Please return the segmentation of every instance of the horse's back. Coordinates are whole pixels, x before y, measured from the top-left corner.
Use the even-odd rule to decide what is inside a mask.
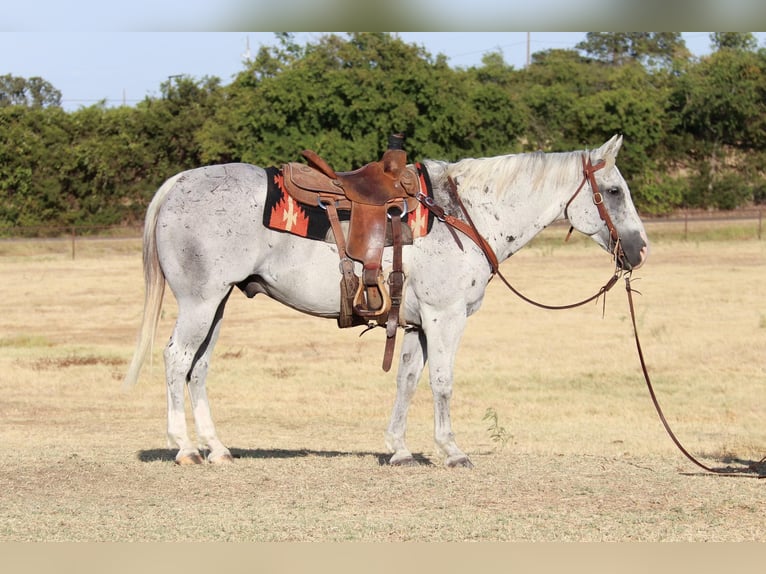
[[[174,184],[164,201],[166,210],[169,204],[182,208],[181,212],[192,212],[195,208],[191,205],[185,205],[185,202],[199,203],[203,213],[207,213],[205,205],[225,198],[227,202],[236,201],[238,197],[243,200],[254,200],[259,192],[265,191],[266,173],[263,168],[245,163],[228,163],[211,165],[187,170],[176,176]]]

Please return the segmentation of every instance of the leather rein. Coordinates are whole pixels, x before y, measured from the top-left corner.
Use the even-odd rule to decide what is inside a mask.
[[[532,300],[515,289],[499,270],[499,262],[492,248],[479,232],[458,194],[457,186],[452,178],[448,176],[450,198],[457,204],[465,217],[465,221],[449,215],[430,198],[422,194],[418,194],[418,199],[441,221],[447,224],[449,229],[462,251],[462,244],[452,228],[457,229],[474,241],[481,249],[489,262],[492,272],[492,276],[497,275],[511,292],[526,302],[541,308],[551,310],[563,310],[579,307],[597,299],[608,292],[624,274],[627,297],[636,347],[643,375],[652,401],[659,418],[670,438],[683,455],[697,466],[710,473],[722,476],[764,479],[766,474],[760,474],[759,467],[766,463],[766,457],[743,468],[712,468],[699,461],[681,443],[669,425],[657,398],[651,380],[640,343],[632,294],[637,291],[631,287],[631,271],[625,272],[618,267],[611,278],[594,295],[576,303],[565,305],[548,305]],[[595,178],[595,172],[606,166],[604,159],[594,164],[584,152],[582,156],[583,179],[574,193],[565,205],[564,212],[566,218],[568,208],[586,184],[589,184],[593,195],[593,201],[610,234],[610,245],[614,245],[612,252],[616,263],[624,259],[625,255],[622,248],[619,234],[604,204],[604,199]],[[567,236],[567,240],[573,231],[573,226]]]

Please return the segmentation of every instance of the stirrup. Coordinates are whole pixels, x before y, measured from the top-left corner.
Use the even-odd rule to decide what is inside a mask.
[[[363,281],[359,281],[353,303],[353,312],[364,319],[382,319],[390,310],[392,301],[388,292],[384,285],[382,273],[379,273],[377,279],[377,285],[366,286]],[[370,309],[365,295],[366,289],[376,288],[381,296],[381,306],[377,309]]]

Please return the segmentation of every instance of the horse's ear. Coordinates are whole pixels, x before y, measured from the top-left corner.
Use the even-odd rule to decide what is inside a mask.
[[[622,145],[623,137],[621,134],[616,134],[611,139],[601,146],[597,153],[599,159],[603,159],[606,163],[606,168],[608,169],[612,168],[615,164],[616,157]]]

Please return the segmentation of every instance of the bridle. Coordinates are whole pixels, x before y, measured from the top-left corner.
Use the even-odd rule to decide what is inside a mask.
[[[590,184],[593,202],[597,209],[601,220],[605,223],[610,235],[610,246],[614,245],[612,252],[616,262],[623,260],[624,256],[621,245],[620,236],[604,203],[604,197],[595,179],[595,172],[605,167],[606,163],[603,159],[593,164],[590,157],[585,153],[581,155],[583,179],[580,184],[565,206],[564,211],[565,218],[569,220],[568,211],[569,207],[578,195],[587,182]],[[574,229],[572,225],[565,241],[568,239]]]
[[[538,307],[551,310],[561,310],[575,308],[596,300],[607,292],[616,284],[620,277],[624,275],[628,301],[635,341],[641,367],[650,396],[656,411],[668,435],[684,456],[697,466],[708,472],[721,476],[729,476],[751,478],[766,478],[766,474],[759,474],[758,467],[766,463],[766,458],[743,468],[716,469],[705,465],[686,450],[670,427],[657,399],[644,358],[638,333],[632,294],[636,292],[631,285],[631,271],[622,270],[619,265],[625,256],[621,243],[619,234],[604,203],[604,198],[595,179],[595,172],[605,167],[606,162],[601,160],[594,164],[586,153],[581,155],[583,178],[576,190],[567,202],[564,209],[564,215],[568,219],[568,209],[585,185],[589,183],[593,196],[593,201],[610,234],[610,245],[615,245],[612,251],[617,269],[611,278],[593,296],[576,303],[558,306],[545,304],[532,300],[515,289],[499,270],[499,262],[492,248],[479,232],[458,194],[457,186],[452,178],[448,176],[450,198],[457,204],[465,218],[465,222],[448,214],[431,200],[426,201],[418,196],[425,206],[435,214],[440,221],[447,223],[458,245],[462,250],[462,245],[452,228],[460,230],[478,245],[488,260],[492,271],[492,276],[497,275],[512,292],[523,300]],[[573,231],[573,226],[567,236],[567,240]]]

